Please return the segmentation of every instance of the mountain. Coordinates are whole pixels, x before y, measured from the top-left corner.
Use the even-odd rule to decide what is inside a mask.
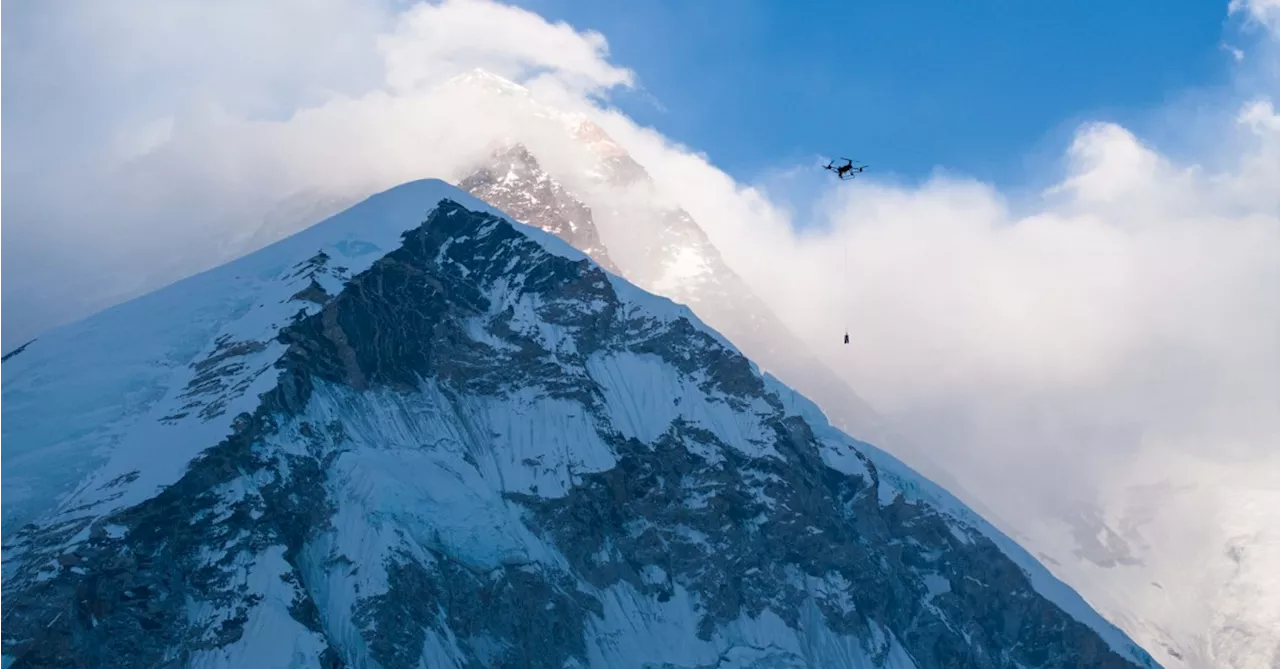
[[[813,404],[759,369],[687,308],[634,288],[552,235],[512,221],[463,192],[433,180],[397,187],[259,251],[47,334],[4,360],[4,667],[265,667],[1154,667],[1150,658],[993,527],[882,451],[833,429]]]
[[[587,255],[604,269],[615,274],[621,273],[601,242],[590,210],[543,170],[525,146],[517,143],[494,151],[488,162],[460,182],[458,187],[479,199],[499,208],[514,219],[555,235]]]

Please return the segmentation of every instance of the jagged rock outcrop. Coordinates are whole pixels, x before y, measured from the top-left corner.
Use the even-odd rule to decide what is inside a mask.
[[[461,189],[497,208],[518,221],[541,229],[555,235],[586,254],[602,267],[616,274],[620,273],[600,240],[590,210],[543,170],[528,149],[521,144],[516,143],[494,151],[488,162],[458,183]]]

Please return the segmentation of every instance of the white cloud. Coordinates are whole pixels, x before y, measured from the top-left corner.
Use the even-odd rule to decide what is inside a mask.
[[[512,80],[522,80],[536,70],[551,70],[556,78],[584,92],[632,84],[633,74],[607,62],[608,49],[606,39],[596,31],[580,32],[565,23],[550,24],[540,16],[531,12],[486,0],[449,0],[440,5],[418,5],[401,16],[394,31],[378,40],[388,66],[388,82],[395,91],[421,90],[425,85],[438,84],[453,76],[478,67]]]
[[[219,3],[147,0],[6,6],[4,44],[9,149],[4,164],[6,351],[43,326],[217,262],[217,240],[252,235],[277,203],[300,191],[367,192],[426,175],[457,179],[497,136],[521,136],[551,169],[570,170],[583,156],[559,142],[557,120],[533,121],[481,94],[432,86],[477,65],[522,81],[535,96],[594,117],[701,223],[728,260],[801,337],[898,425],[908,458],[935,463],[1034,544],[1068,558],[1079,540],[1059,520],[1080,509],[1095,509],[1147,564],[1143,567],[1062,566],[1075,585],[1101,606],[1113,599],[1186,638],[1216,629],[1203,643],[1219,659],[1267,652],[1267,603],[1280,600],[1280,584],[1257,577],[1280,523],[1273,500],[1280,474],[1280,188],[1280,120],[1273,106],[1277,80],[1265,69],[1274,42],[1247,46],[1262,74],[1243,78],[1240,103],[1212,129],[1207,155],[1176,158],[1115,123],[1086,124],[1066,148],[1061,173],[1047,192],[1015,198],[988,184],[944,174],[909,187],[870,177],[827,187],[818,169],[794,171],[789,182],[823,195],[815,207],[817,224],[801,225],[777,192],[736,182],[690,148],[680,146],[589,99],[635,80],[631,71],[610,62],[604,37],[485,0],[459,0],[403,8],[347,0]],[[1275,2],[1232,3],[1232,8],[1274,27]],[[839,343],[847,323],[853,344]]]
[[[1253,21],[1280,35],[1280,0],[1229,0],[1229,14],[1245,13]]]
[[[1254,132],[1265,139],[1280,133],[1280,116],[1276,112],[1271,99],[1259,99],[1245,106],[1241,111],[1238,118],[1241,123],[1247,125]]]

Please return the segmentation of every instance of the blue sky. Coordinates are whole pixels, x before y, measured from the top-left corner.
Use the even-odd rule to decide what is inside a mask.
[[[901,2],[857,0],[817,4],[753,0],[710,2],[656,0],[634,3],[602,3],[589,0],[522,0],[519,4],[551,19],[605,34],[614,61],[635,70],[646,92],[661,103],[661,109],[637,92],[616,96],[613,102],[638,121],[708,154],[714,163],[736,177],[749,180],[771,168],[818,154],[845,154],[906,178],[921,178],[937,165],[1000,184],[1017,183],[1033,163],[1057,159],[1078,122],[1088,119],[1116,120],[1141,132],[1148,113],[1190,90],[1223,85],[1232,59],[1223,42],[1226,3],[1156,0],[1033,2],[928,0]]]

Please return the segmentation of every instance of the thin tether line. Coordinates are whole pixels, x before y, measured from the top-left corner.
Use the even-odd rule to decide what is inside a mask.
[[[848,272],[848,242],[846,238],[842,243],[844,256],[843,294],[844,298],[842,308],[845,313],[845,334],[847,335],[849,331],[850,311],[850,302]]]

